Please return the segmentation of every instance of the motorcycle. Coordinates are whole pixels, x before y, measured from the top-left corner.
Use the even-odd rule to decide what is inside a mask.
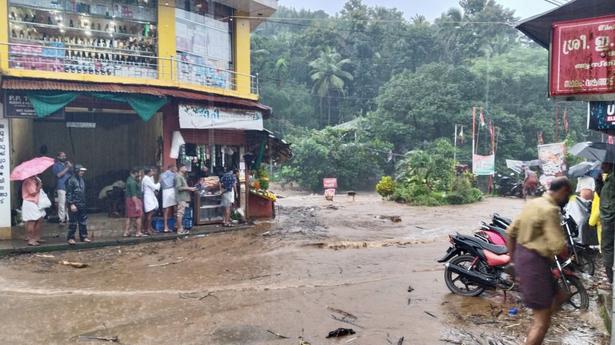
[[[514,270],[511,264],[511,259],[506,247],[489,243],[486,238],[456,234],[457,235],[449,235],[451,246],[445,255],[438,262],[445,263],[445,282],[450,291],[459,295],[471,297],[480,296],[486,289],[496,289],[511,290],[515,287]],[[582,283],[573,271],[567,267],[572,263],[570,258],[563,262],[556,256],[552,272],[562,288],[570,294],[569,303],[576,309],[587,309],[589,305],[589,297]]]
[[[572,266],[576,271],[582,272],[593,276],[595,272],[595,251],[588,246],[578,243],[574,238],[578,236],[578,228],[574,220],[567,214],[563,214],[561,226],[565,231],[569,250],[571,254]],[[487,225],[483,222],[480,231],[484,232],[489,242],[499,245],[506,245],[507,237],[505,230],[513,221],[496,213],[492,217],[492,223]]]
[[[496,191],[501,195],[506,196],[510,196],[522,198],[523,196],[523,185],[518,179],[514,173],[512,173],[508,175],[497,174]]]

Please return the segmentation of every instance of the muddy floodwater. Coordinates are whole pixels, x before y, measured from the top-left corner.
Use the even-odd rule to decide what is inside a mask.
[[[105,344],[187,344],[211,345],[236,344],[365,344],[520,344],[530,317],[514,293],[490,292],[479,298],[465,298],[449,294],[443,279],[443,266],[435,261],[447,248],[447,234],[456,232],[471,233],[495,211],[512,217],[520,211],[523,200],[491,198],[475,205],[431,208],[411,207],[383,201],[376,195],[359,193],[355,201],[342,195],[330,204],[321,196],[282,192],[286,197],[279,200],[278,219],[269,223],[260,223],[248,230],[141,245],[12,257],[0,260],[0,344]],[[588,312],[566,310],[560,313],[549,335],[548,344],[607,344],[604,328],[597,312],[595,295],[592,291],[592,309]],[[351,328],[356,333],[340,338],[326,338],[329,332],[338,328]],[[86,263],[88,267],[79,269],[57,263],[63,260]],[[509,316],[509,307],[518,307],[519,315]],[[401,222],[391,221],[391,216],[401,216]]]

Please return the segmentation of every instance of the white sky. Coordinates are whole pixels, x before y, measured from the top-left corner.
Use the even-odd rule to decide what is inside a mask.
[[[429,19],[434,19],[450,8],[458,6],[458,0],[364,0],[364,3],[371,5],[377,5],[385,7],[394,7],[404,12],[408,19],[416,14],[424,15]],[[508,8],[515,9],[517,17],[526,18],[556,7],[542,0],[498,0],[498,2]],[[346,1],[344,0],[280,0],[278,4],[299,9],[304,8],[314,10],[324,10],[331,14],[338,12]]]

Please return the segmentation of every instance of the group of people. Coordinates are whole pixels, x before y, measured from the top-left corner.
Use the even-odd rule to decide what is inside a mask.
[[[157,178],[157,169],[153,167],[143,168],[133,168],[130,172],[125,184],[125,214],[126,218],[123,236],[128,237],[132,235],[132,229],[134,225],[136,238],[153,234],[152,219],[155,213],[162,207],[165,234],[172,231],[169,220],[175,218],[176,230],[178,234],[188,234],[183,221],[186,210],[190,205],[192,193],[199,189],[189,186],[186,176],[188,168],[184,166],[169,165],[166,170]],[[80,242],[90,242],[87,229],[87,202],[85,181],[83,177],[87,169],[81,165],[71,163],[64,152],[59,152],[51,170],[56,180],[57,206],[58,217],[60,225],[68,225],[67,242],[72,245],[76,244],[76,234],[78,228]],[[28,245],[36,246],[45,241],[41,237],[41,226],[46,213],[45,209],[51,207],[51,202],[42,187],[42,181],[37,175],[22,181],[22,219],[25,223]],[[222,204],[224,208],[224,225],[230,227],[232,207],[235,201],[237,178],[232,169],[226,169],[220,180],[222,195]]]
[[[79,164],[73,165],[68,161],[65,153],[60,152],[57,157],[52,169],[54,175],[57,179],[56,186],[58,205],[58,214],[60,225],[68,224],[67,242],[72,245],[76,244],[75,234],[79,228],[79,237],[82,242],[90,242],[87,230],[87,217],[86,190],[84,176],[87,169]],[[27,244],[31,246],[37,246],[46,241],[41,236],[41,227],[46,214],[46,210],[53,204],[43,189],[42,180],[37,176],[33,176],[24,180],[21,187],[22,201],[22,219],[25,224]]]
[[[560,211],[570,200],[574,190],[569,180],[564,177],[557,177],[551,183],[548,191],[543,197],[531,200],[527,203],[519,216],[508,229],[509,239],[508,245],[515,267],[515,273],[519,281],[524,303],[533,310],[533,320],[525,344],[531,345],[542,344],[550,325],[552,315],[568,297],[566,293],[560,289],[551,272],[554,256],[567,254],[567,242],[561,227]],[[588,223],[596,228],[609,284],[613,284],[613,272],[615,245],[615,167],[613,163],[606,162],[602,164],[601,171],[580,178],[577,187],[578,197],[592,202]]]

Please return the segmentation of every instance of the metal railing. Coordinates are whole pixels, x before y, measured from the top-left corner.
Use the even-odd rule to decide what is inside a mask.
[[[166,58],[145,54],[128,53],[110,48],[84,47],[65,47],[51,46],[56,42],[48,42],[48,45],[35,45],[15,43],[0,43],[8,47],[8,56],[9,68],[16,69],[108,76],[149,79],[154,80],[169,80],[178,83],[211,87],[224,90],[239,91],[249,88],[252,94],[259,95],[259,85],[257,76],[239,73],[231,70],[221,69],[214,66],[195,63],[174,57]]]

